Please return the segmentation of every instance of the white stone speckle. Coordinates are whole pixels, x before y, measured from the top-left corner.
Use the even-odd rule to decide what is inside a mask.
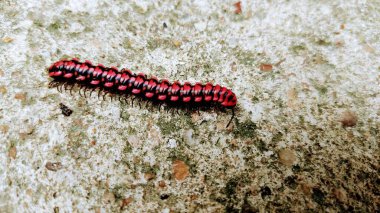
[[[173,148],[177,147],[177,143],[175,139],[169,139],[167,145],[168,148]]]

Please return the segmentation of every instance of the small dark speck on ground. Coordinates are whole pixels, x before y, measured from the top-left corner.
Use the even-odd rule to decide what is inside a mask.
[[[271,189],[267,186],[263,187],[262,187],[260,191],[261,193],[261,195],[263,199],[268,196],[272,195]]]
[[[167,194],[162,194],[161,196],[160,194],[160,199],[163,200],[165,200],[169,198],[169,195]]]
[[[313,191],[312,195],[312,199],[317,203],[321,205],[325,204],[324,203],[325,198],[325,194],[319,189],[318,188],[314,188]]]
[[[297,185],[296,177],[292,175],[293,176],[290,176],[286,177],[284,181],[285,185],[292,189],[295,189],[296,188],[298,184]]]

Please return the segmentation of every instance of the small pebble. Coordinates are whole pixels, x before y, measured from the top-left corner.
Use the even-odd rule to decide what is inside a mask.
[[[272,194],[271,190],[268,186],[264,186],[266,187],[261,188],[260,193],[261,191],[261,195],[263,199],[266,197],[271,195]]]
[[[261,64],[260,66],[260,70],[265,72],[269,72],[273,70],[273,66],[270,64]]]
[[[236,72],[237,70],[237,63],[236,62],[232,62],[230,65],[231,69],[231,71]]]
[[[139,139],[136,135],[129,135],[127,139],[127,140],[132,147],[138,147],[140,144],[141,143]]]
[[[162,194],[161,196],[160,194],[160,199],[163,200],[165,200],[169,198],[169,195],[167,194]]]
[[[16,93],[14,97],[15,97],[15,99],[24,101],[26,98],[26,93],[24,92],[19,92],[21,93]]]
[[[151,173],[145,173],[144,176],[145,180],[148,181],[149,181],[155,178],[155,174]]]
[[[160,185],[158,186],[162,188],[166,187],[166,184],[164,180],[160,180],[162,181],[159,181],[158,185]]]
[[[188,144],[192,145],[196,143],[197,142],[193,139],[193,135],[194,131],[193,129],[189,129],[185,131],[184,134],[184,141]]]
[[[73,111],[62,103],[60,103],[59,106],[61,110],[63,115],[68,116],[70,116],[71,115]]]
[[[347,197],[347,193],[345,189],[341,188],[337,188],[335,189],[334,189],[333,193],[338,200],[343,203],[346,203],[348,199]]]
[[[4,43],[9,43],[13,41],[15,39],[8,37],[3,37],[2,40]]]
[[[242,12],[242,10],[241,1],[237,1],[239,2],[234,3],[235,9],[235,14],[241,14]]]
[[[341,116],[340,122],[341,122],[343,127],[353,127],[357,124],[358,118],[356,114],[353,112],[348,110],[344,112],[343,112]]]
[[[130,204],[132,201],[133,203],[133,198],[131,197],[127,197],[129,198],[126,198],[122,200],[120,208],[122,209],[126,206]]]
[[[177,144],[175,139],[169,139],[167,145],[168,148],[173,148],[177,147]]]
[[[7,93],[7,90],[5,86],[0,86],[0,93],[4,95],[5,94]]]
[[[310,184],[306,183],[302,183],[301,185],[301,189],[304,194],[310,196],[312,192],[313,186]]]
[[[9,130],[9,126],[7,125],[0,125],[0,132],[4,134],[8,132]]]
[[[13,146],[9,149],[8,154],[8,156],[13,159],[16,159],[17,151],[16,147],[14,146]]]
[[[176,47],[180,47],[182,43],[180,41],[176,40],[174,40],[173,43]]]
[[[187,178],[189,174],[189,166],[184,163],[184,162],[180,160],[177,160],[173,162],[172,166],[174,178],[179,181],[181,181]]]
[[[63,166],[62,166],[61,162],[47,162],[45,166],[48,170],[53,171],[57,171],[61,169],[62,169]]]
[[[29,135],[33,133],[34,131],[34,126],[29,124],[26,124],[22,130],[21,129],[20,133]]]
[[[191,200],[196,200],[198,197],[198,195],[194,194],[193,193],[190,197]]]
[[[296,161],[297,159],[296,155],[294,151],[290,149],[283,149],[278,153],[280,162],[284,165],[288,166],[292,166]]]
[[[113,203],[115,200],[115,196],[112,192],[108,192],[106,191],[103,196],[103,200],[107,203]]]

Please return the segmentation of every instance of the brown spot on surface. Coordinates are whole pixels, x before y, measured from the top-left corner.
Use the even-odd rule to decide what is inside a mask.
[[[15,146],[13,146],[9,149],[8,154],[8,156],[13,159],[16,159],[17,154],[17,150]]]
[[[310,184],[306,183],[302,183],[301,185],[301,189],[304,194],[308,196],[310,196],[312,193],[313,186]]]
[[[293,108],[291,109],[296,109],[298,105],[298,100],[297,102],[298,96],[297,92],[295,88],[290,88],[292,89],[288,90],[287,95],[288,99],[287,103],[288,107]]]
[[[232,139],[230,142],[230,145],[234,147],[238,147],[238,141],[236,139]]]
[[[9,130],[9,126],[7,125],[0,125],[0,132],[4,134],[8,132]]]
[[[145,180],[149,181],[155,178],[155,174],[151,173],[145,173],[144,176]]]
[[[348,199],[347,197],[347,193],[345,189],[341,188],[338,188],[334,189],[333,193],[334,195],[340,202],[345,203],[346,203]]]
[[[160,180],[162,181],[159,181],[158,185],[160,185],[158,186],[162,188],[166,187],[166,184],[164,180]]]
[[[180,42],[182,41],[174,40],[173,43],[175,47],[180,47],[182,43]]]
[[[133,202],[134,199],[131,197],[127,197],[129,198],[124,198],[121,203],[120,208],[123,209],[124,209],[124,207],[128,205],[132,202]]]
[[[61,169],[62,169],[62,165],[61,162],[47,162],[45,166],[48,170],[53,171],[57,171]]]
[[[269,72],[273,70],[273,66],[270,64],[261,64],[260,66],[260,70],[265,72]]]
[[[234,10],[235,14],[241,14],[242,12],[242,10],[241,1],[234,3],[235,11]]]
[[[33,125],[27,124],[26,124],[20,132],[21,134],[25,134],[29,135],[33,133],[35,128],[34,127]]]
[[[0,86],[0,93],[2,94],[6,94],[7,90],[5,86]],[[0,76],[1,76],[1,75],[0,74]]]
[[[175,160],[172,165],[174,178],[179,181],[181,181],[187,178],[189,174],[189,166],[184,163],[184,162],[180,160]]]
[[[198,197],[199,196],[195,194],[191,194],[193,195],[190,195],[190,198],[192,201],[197,199]]]
[[[343,112],[341,116],[340,122],[341,122],[343,127],[352,127],[356,125],[358,120],[358,119],[357,115],[353,112],[348,110],[344,112]]]
[[[368,44],[364,44],[363,47],[364,51],[369,52],[367,53],[372,53],[372,54],[376,52],[375,48]]]
[[[26,101],[26,93],[24,92],[19,92],[21,93],[16,93],[14,97],[15,97],[15,99],[24,101],[25,99]]]
[[[113,203],[115,200],[115,196],[112,192],[106,191],[103,196],[103,199],[105,203]]]
[[[296,155],[294,151],[290,149],[282,149],[284,150],[280,150],[278,154],[279,155],[279,159],[282,164],[287,166],[291,166],[295,163],[297,159]]]
[[[9,43],[13,41],[15,39],[5,36],[7,37],[3,37],[2,40],[2,42],[7,43]]]

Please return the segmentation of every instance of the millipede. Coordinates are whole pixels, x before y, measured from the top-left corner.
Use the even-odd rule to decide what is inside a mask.
[[[126,98],[130,96],[141,99],[151,101],[160,106],[165,103],[168,107],[184,107],[193,109],[208,108],[214,107],[222,110],[229,109],[232,111],[232,115],[227,125],[228,128],[235,115],[234,111],[237,101],[236,95],[229,89],[223,86],[217,84],[207,83],[203,84],[198,82],[194,84],[187,82],[182,84],[177,81],[172,83],[165,79],[160,80],[153,76],[149,78],[143,73],[136,74],[124,68],[119,71],[117,67],[106,67],[102,64],[94,65],[88,60],[81,62],[76,58],[72,58],[71,60],[67,59],[60,60],[52,64],[48,69],[49,76],[54,79],[49,83],[49,87],[57,87],[60,92],[64,86],[65,90],[71,84],[70,92],[74,85],[79,85],[81,89],[84,88],[84,95],[86,98],[86,91],[91,90],[90,97],[92,92],[98,89],[106,94],[110,93],[119,95],[119,101],[121,97]]]

